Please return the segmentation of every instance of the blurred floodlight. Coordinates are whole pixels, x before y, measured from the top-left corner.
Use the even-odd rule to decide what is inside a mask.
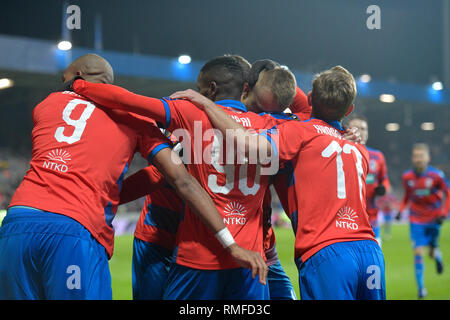
[[[386,131],[398,131],[400,129],[400,125],[397,123],[387,123],[385,127]]]
[[[362,82],[367,83],[371,81],[371,76],[367,74],[364,74],[360,76],[359,80]]]
[[[423,122],[421,125],[421,129],[425,131],[431,131],[435,129],[435,126],[433,122]]]
[[[435,81],[432,85],[433,90],[439,91],[443,89],[443,85],[442,82],[438,81],[436,83]]]
[[[72,43],[70,41],[62,40],[64,41],[60,41],[57,46],[59,50],[66,51],[70,50],[72,47]]]
[[[388,103],[393,103],[395,100],[395,96],[391,94],[381,94],[379,98],[381,102]]]
[[[13,86],[14,84],[13,80],[7,78],[4,78],[0,79],[0,89],[5,89]]]
[[[180,55],[178,58],[178,62],[181,64],[187,64],[191,63],[191,57],[188,55]]]

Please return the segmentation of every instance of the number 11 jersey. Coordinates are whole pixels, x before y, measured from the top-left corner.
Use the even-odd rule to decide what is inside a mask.
[[[364,146],[347,141],[342,138],[342,128],[339,122],[335,121],[329,123],[313,118],[304,122],[290,121],[280,125],[268,132],[277,146],[277,150],[280,162],[289,161],[293,164],[293,190],[295,194],[293,198],[292,210],[290,218],[296,235],[295,248],[295,259],[300,258],[303,263],[321,249],[334,243],[340,242],[371,239],[375,241],[373,232],[369,222],[366,206],[366,177],[368,170],[369,155]]]
[[[109,258],[113,253],[114,233],[112,223],[119,201],[119,195],[122,181],[136,151],[140,152],[145,158],[151,159],[158,151],[170,146],[170,142],[150,120],[120,111],[105,112],[83,97],[72,92],[54,92],[33,109],[32,156],[29,169],[13,197],[9,206],[26,206],[68,216],[82,224],[106,250]]]

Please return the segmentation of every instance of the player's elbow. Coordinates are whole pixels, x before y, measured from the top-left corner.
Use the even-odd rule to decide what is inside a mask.
[[[180,173],[177,177],[173,179],[171,184],[178,193],[183,195],[188,194],[193,190],[194,183],[194,179],[187,171],[183,173]]]

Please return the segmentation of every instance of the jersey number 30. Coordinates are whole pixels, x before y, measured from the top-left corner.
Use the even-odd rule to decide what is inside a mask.
[[[63,111],[62,117],[66,124],[74,127],[72,135],[68,136],[64,135],[65,126],[57,127],[54,137],[59,142],[65,142],[69,144],[75,143],[80,140],[86,126],[87,119],[89,119],[95,108],[93,104],[84,100],[78,99],[72,99],[66,106]],[[73,120],[70,116],[77,105],[82,105],[86,106],[79,119]]]

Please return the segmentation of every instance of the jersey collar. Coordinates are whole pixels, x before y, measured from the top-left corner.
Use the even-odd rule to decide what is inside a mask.
[[[247,110],[246,106],[239,101],[236,100],[226,99],[225,100],[215,101],[216,104],[227,107],[232,108],[239,110],[243,112],[247,112]]]
[[[313,117],[310,118],[313,119],[317,119],[325,122],[336,129],[342,131],[344,131],[344,127],[343,129],[341,122],[336,120],[325,120]]]
[[[421,177],[424,176],[429,172],[430,166],[428,165],[426,169],[421,173],[418,173],[413,167],[413,171],[414,173],[417,177]]]

